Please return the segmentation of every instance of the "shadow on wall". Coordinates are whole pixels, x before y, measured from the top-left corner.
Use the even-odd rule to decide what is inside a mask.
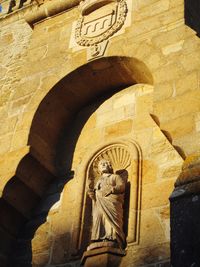
[[[185,21],[186,25],[190,27],[197,32],[198,37],[200,37],[200,0],[184,0],[185,2]]]
[[[24,214],[24,219],[22,223],[23,227],[21,227],[10,257],[9,267],[20,267],[43,266],[43,265],[32,264],[32,247],[31,243],[37,229],[46,222],[50,210],[56,202],[57,203],[60,199],[61,193],[66,183],[73,178],[74,174],[73,170],[70,170],[72,162],[75,147],[77,140],[84,125],[88,119],[103,102],[114,94],[115,92],[121,90],[118,87],[117,90],[110,90],[109,94],[103,96],[94,104],[89,107],[89,113],[77,113],[70,125],[70,130],[68,125],[62,129],[58,143],[56,147],[57,151],[56,152],[57,155],[55,164],[57,167],[57,171],[61,174],[60,178],[53,175],[45,168],[30,154],[26,155],[21,161],[17,169],[16,176],[12,178],[5,188],[3,196],[4,198],[8,194],[13,196],[17,189],[14,186],[13,190],[13,194],[11,194],[11,190],[12,184],[16,184],[21,183],[21,192],[17,191],[20,195],[24,194],[22,187],[23,182],[29,184],[33,190],[25,191],[26,193],[23,199],[17,204],[19,208],[22,207]],[[83,244],[81,252],[71,258],[75,261],[75,267],[80,262],[76,263],[76,259],[80,257],[87,246],[89,241],[87,236],[86,238],[87,242]],[[66,240],[70,244],[72,238],[71,233],[65,233],[64,238],[66,244]],[[38,249],[41,253],[41,257],[45,257],[42,254],[42,239],[40,244],[38,245]],[[13,200],[11,201],[18,201],[18,193]],[[66,255],[66,262],[70,260],[68,255]],[[33,195],[32,191],[37,192],[37,195]],[[34,199],[30,203],[30,199]],[[43,251],[46,251],[45,246]],[[56,243],[56,236],[54,241]],[[50,245],[52,246],[53,241]]]
[[[29,137],[30,152],[23,158],[19,164],[15,175],[5,186],[2,197],[0,199],[0,212],[5,215],[0,217],[0,230],[1,234],[0,247],[1,251],[0,256],[2,267],[6,266],[3,261],[10,250],[8,267],[27,267],[32,266],[32,252],[31,241],[36,231],[46,220],[50,209],[59,199],[64,186],[69,180],[73,178],[73,171],[71,167],[75,145],[81,130],[88,118],[98,107],[103,101],[111,96],[115,92],[134,84],[139,83],[153,84],[153,80],[151,75],[145,64],[136,59],[119,57],[112,57],[110,58],[105,58],[86,64],[65,77],[57,84],[52,89],[42,101],[34,117]],[[80,118],[78,114],[81,109],[93,102],[97,101],[98,98],[98,103],[91,108],[90,114],[86,114]],[[70,234],[66,233],[68,240]]]
[[[0,200],[0,207],[2,215],[0,221],[1,225],[8,236],[13,238],[9,240],[7,236],[7,240],[1,239],[5,246],[8,242],[10,240],[6,255],[9,251],[7,263],[3,264],[2,267],[9,266],[9,267],[18,266],[31,266],[32,258],[31,240],[34,235],[35,230],[43,223],[46,221],[47,211],[55,202],[59,200],[59,195],[54,195],[52,199],[47,203],[45,205],[45,210],[41,212],[41,216],[37,216],[35,207],[41,203],[43,198],[42,196],[46,188],[55,177],[51,174],[36,160],[28,153],[21,161],[18,166],[15,176],[11,178],[4,188],[3,194]],[[40,206],[41,210],[42,206]]]

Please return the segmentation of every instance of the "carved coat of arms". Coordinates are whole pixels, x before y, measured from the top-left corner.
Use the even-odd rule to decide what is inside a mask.
[[[82,0],[80,4],[81,15],[77,22],[75,32],[75,39],[77,43],[81,46],[90,47],[90,58],[95,58],[103,55],[105,51],[109,38],[114,34],[121,29],[124,24],[128,10],[126,0]]]

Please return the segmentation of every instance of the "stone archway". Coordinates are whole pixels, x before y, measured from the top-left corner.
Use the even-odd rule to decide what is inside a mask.
[[[153,79],[148,69],[145,64],[138,60],[133,58],[121,57],[111,57],[97,60],[81,67],[65,77],[54,86],[41,103],[34,117],[29,136],[29,144],[32,150],[31,154],[35,156],[40,161],[42,160],[47,169],[56,175],[62,175],[55,165],[53,154],[55,155],[60,134],[67,125],[70,125],[74,115],[83,107],[102,96],[106,94],[111,94],[116,91],[120,90],[134,84],[141,83],[153,85]],[[43,148],[45,153],[45,158],[42,154]],[[45,131],[41,131],[41,127],[46,129]],[[36,149],[40,147],[40,151]]]
[[[115,137],[134,141],[140,145],[143,156],[142,161],[142,171],[143,191],[138,198],[139,206],[144,211],[136,210],[141,215],[141,234],[139,228],[140,221],[136,215],[138,226],[132,225],[133,229],[137,229],[135,242],[130,245],[129,255],[122,263],[129,264],[132,259],[132,253],[136,249],[139,256],[135,259],[138,264],[142,264],[148,256],[146,246],[153,244],[154,257],[150,260],[156,261],[156,257],[161,254],[164,260],[168,260],[169,255],[168,222],[168,199],[173,187],[174,179],[180,171],[182,159],[160,130],[151,117],[153,98],[153,79],[146,65],[137,59],[122,57],[110,57],[91,62],[77,69],[65,77],[55,85],[43,99],[39,105],[32,122],[28,142],[30,149],[29,153],[19,163],[16,174],[6,186],[3,196],[3,201],[15,208],[21,215],[16,214],[11,210],[7,213],[18,222],[15,232],[14,246],[12,250],[11,265],[28,266],[43,266],[47,264],[61,264],[71,261],[76,261],[80,256],[81,246],[79,237],[80,221],[84,222],[80,210],[83,197],[79,197],[83,191],[84,172],[77,170],[85,165],[84,160],[85,153],[90,153],[91,136],[96,132],[105,130],[107,135],[105,138],[111,143],[115,142]],[[93,132],[88,131],[92,125],[92,117],[104,108],[108,100],[113,105],[104,123],[108,123],[106,131],[102,125]],[[122,119],[110,120],[121,113],[120,108],[127,111]],[[85,148],[80,140],[85,134],[89,145]],[[157,188],[165,188],[165,194],[159,198]],[[70,209],[70,205],[77,200],[79,208]],[[128,103],[133,106],[136,112],[129,112],[130,107],[125,107]],[[74,209],[77,213],[76,222],[72,221]],[[147,236],[145,232],[148,227],[152,228]],[[143,249],[136,246],[141,242]],[[146,194],[150,190],[154,190],[152,194]],[[148,222],[149,218],[153,221],[149,226]],[[103,147],[99,139],[97,143]],[[80,244],[73,244],[72,240]],[[156,230],[156,238],[153,237]],[[19,196],[16,201],[15,195]],[[80,185],[75,187],[74,183]],[[152,214],[151,209],[155,209]],[[162,149],[158,149],[161,145]]]
[[[65,77],[52,88],[40,104],[35,114],[30,131],[28,144],[30,147],[30,152],[25,155],[18,165],[16,173],[6,185],[1,200],[2,210],[7,214],[2,222],[4,238],[8,245],[5,253],[2,248],[2,254],[6,261],[5,255],[10,251],[13,259],[18,264],[27,264],[31,262],[30,243],[30,238],[34,233],[33,229],[37,229],[38,225],[45,221],[47,213],[53,204],[59,199],[63,186],[72,175],[70,172],[70,159],[67,166],[63,169],[63,164],[57,159],[57,155],[62,152],[60,146],[63,133],[69,132],[70,127],[75,115],[82,107],[103,96],[108,97],[115,92],[134,84],[139,83],[153,84],[153,79],[151,74],[145,64],[137,59],[124,57],[111,57],[97,60],[89,63],[77,69]],[[54,187],[60,187],[52,198],[52,192],[46,191],[52,183]],[[17,245],[12,251],[10,249],[17,238]],[[34,222],[33,222],[38,215],[38,213],[43,215]],[[9,220],[16,223],[8,224]],[[47,199],[43,200],[46,193]],[[26,256],[21,258],[21,253]],[[28,234],[29,238],[26,238]]]

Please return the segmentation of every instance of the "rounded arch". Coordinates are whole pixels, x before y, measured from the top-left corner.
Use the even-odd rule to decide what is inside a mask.
[[[63,131],[69,133],[75,114],[83,107],[91,102],[100,98],[104,95],[111,95],[115,92],[134,84],[141,83],[153,85],[153,78],[150,71],[145,64],[136,58],[122,57],[108,57],[93,61],[80,67],[63,78],[57,83],[53,87],[41,102],[34,116],[28,141],[31,148],[31,154],[45,165],[46,168],[55,175],[61,176],[63,175],[58,166],[56,166],[55,157],[59,150],[59,144]]]
[[[22,244],[17,243],[16,248],[26,247],[26,253],[31,253],[30,246],[30,241],[38,227],[45,221],[49,210],[58,199],[64,185],[73,175],[70,171],[73,152],[77,138],[81,130],[88,117],[84,117],[78,128],[73,123],[77,113],[85,106],[94,101],[99,100],[99,105],[106,99],[116,92],[135,84],[140,83],[153,85],[153,79],[151,73],[145,64],[136,58],[122,57],[109,57],[100,59],[91,62],[78,68],[63,78],[53,86],[47,94],[42,99],[34,115],[29,135],[28,144],[30,147],[30,151],[21,161],[18,165],[15,176],[7,184],[3,193],[3,199],[6,203],[2,204],[4,209],[8,202],[11,207],[8,212],[14,214],[18,223],[15,232],[16,237],[19,236],[18,242],[26,242]],[[42,213],[42,217],[37,223],[27,224],[38,213]],[[66,158],[64,158],[65,167],[62,161],[63,149],[63,140],[65,139],[65,146],[64,150],[68,152],[67,165],[66,164]],[[52,195],[52,190],[56,189],[56,197],[53,198],[47,194]],[[22,229],[22,225],[26,225],[20,235],[18,230]],[[47,190],[51,184],[56,186],[52,189]],[[14,195],[18,195],[18,200],[16,203]],[[18,212],[16,216],[12,208]],[[16,251],[17,258],[18,256],[17,249]],[[12,261],[11,265],[16,263]]]

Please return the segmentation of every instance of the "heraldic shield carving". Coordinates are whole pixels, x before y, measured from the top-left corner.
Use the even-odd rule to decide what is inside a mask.
[[[108,43],[108,39],[114,34],[120,30],[124,24],[127,14],[128,10],[126,0],[84,0],[80,2],[80,6],[81,15],[77,22],[75,32],[75,37],[76,43],[82,46],[89,47],[89,59],[91,59],[102,56],[104,53]]]

